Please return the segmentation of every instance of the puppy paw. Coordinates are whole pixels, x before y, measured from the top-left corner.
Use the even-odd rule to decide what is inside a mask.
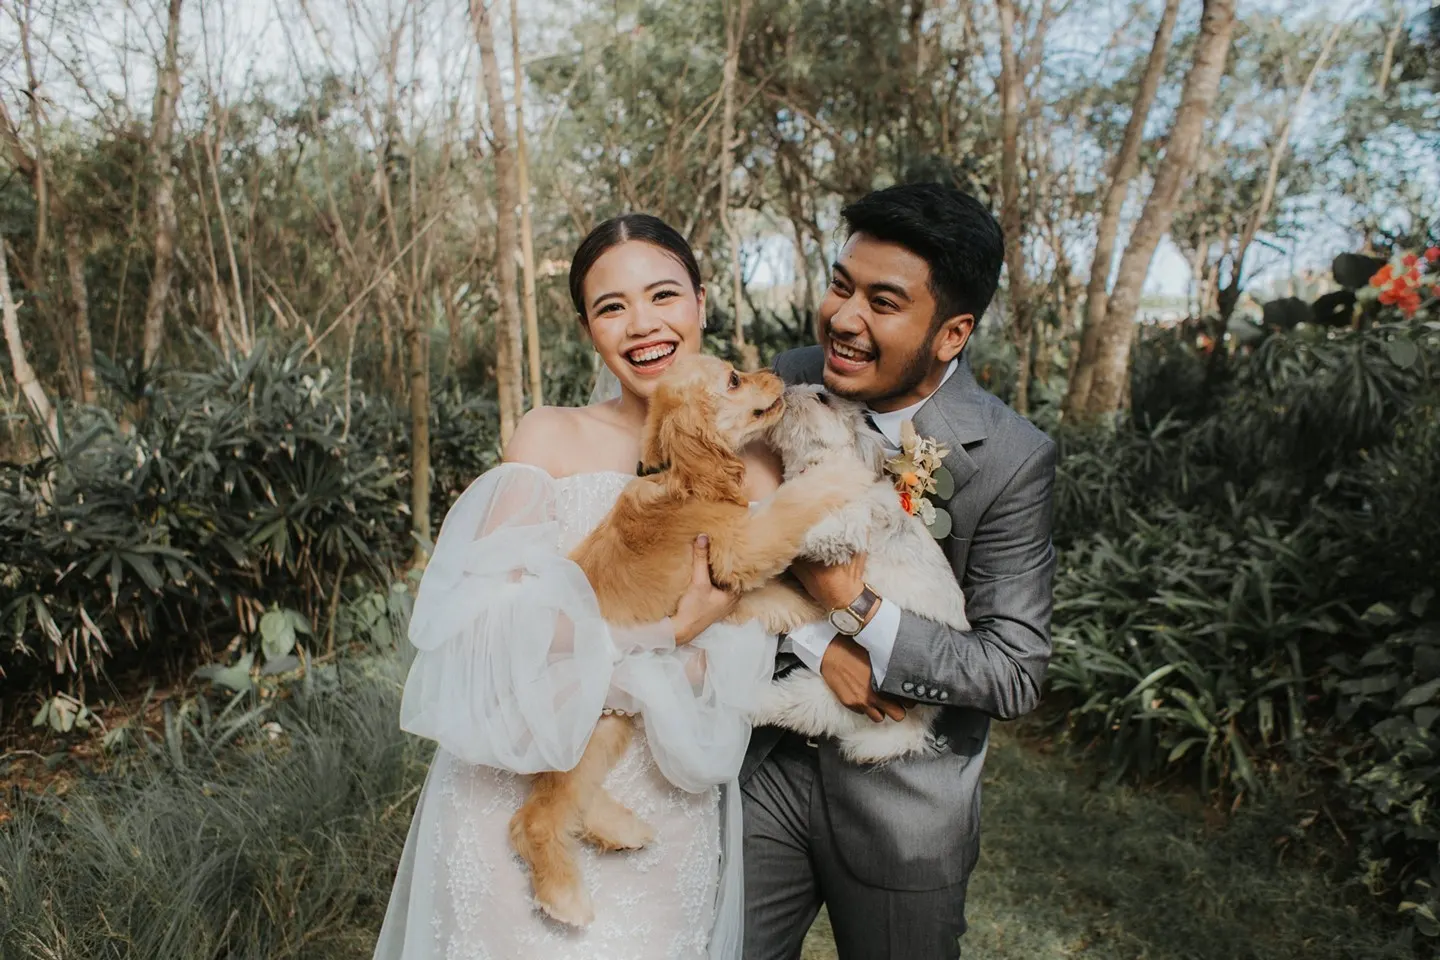
[[[584,815],[582,838],[602,850],[609,851],[634,850],[641,849],[654,840],[654,829],[631,810],[617,803],[604,804],[604,809],[592,809]]]
[[[595,918],[593,903],[589,893],[577,878],[570,883],[538,884],[535,895],[537,905],[549,916],[559,922],[576,927],[587,927]]]

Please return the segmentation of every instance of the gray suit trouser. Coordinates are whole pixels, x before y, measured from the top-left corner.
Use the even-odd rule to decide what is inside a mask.
[[[818,752],[799,736],[787,733],[742,786],[745,823],[744,861],[746,893],[744,960],[798,960],[804,938],[822,903],[827,905],[840,960],[956,960],[960,955],[959,940],[964,931],[965,883],[928,891],[893,891],[863,884],[847,869],[835,846],[841,839],[833,834],[818,766]]]

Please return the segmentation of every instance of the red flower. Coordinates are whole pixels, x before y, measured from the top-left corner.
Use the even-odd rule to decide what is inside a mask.
[[[907,514],[914,515],[914,510],[913,501],[911,495],[907,492],[901,491],[899,495],[901,505]]]
[[[1412,283],[1417,283],[1421,276],[1420,271],[1416,268],[1413,267],[1408,270],[1404,277]]]
[[[1402,264],[1407,268],[1415,266],[1418,261],[1418,256],[1412,253],[1407,253],[1402,258]]]
[[[1427,261],[1433,263],[1440,259],[1440,247],[1430,247],[1424,252],[1424,256]]]
[[[1393,272],[1392,265],[1387,263],[1380,268],[1370,279],[1370,284],[1377,287],[1382,286],[1392,278]]]
[[[1398,298],[1395,291],[1391,287],[1381,291],[1378,298],[1381,305],[1391,305],[1395,303]]]

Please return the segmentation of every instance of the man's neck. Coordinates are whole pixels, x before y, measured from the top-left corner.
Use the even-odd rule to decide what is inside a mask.
[[[877,413],[887,413],[905,409],[926,400],[934,394],[943,384],[952,365],[958,362],[958,357],[956,360],[941,362],[932,365],[926,376],[912,388],[902,393],[883,398],[878,398],[868,402],[869,409]]]

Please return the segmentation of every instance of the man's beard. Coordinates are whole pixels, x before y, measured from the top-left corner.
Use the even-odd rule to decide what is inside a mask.
[[[930,373],[931,357],[928,342],[911,354],[899,379],[894,386],[887,389],[883,393],[871,394],[864,391],[833,387],[829,382],[824,384],[827,390],[845,399],[867,402],[881,401],[914,391]],[[875,361],[878,365],[879,357],[877,353]]]

